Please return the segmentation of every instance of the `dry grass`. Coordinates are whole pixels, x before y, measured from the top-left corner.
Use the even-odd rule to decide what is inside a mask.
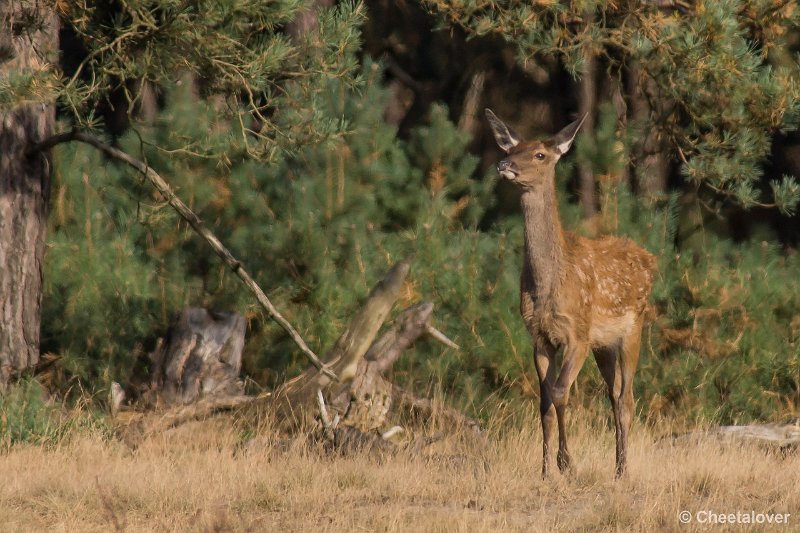
[[[621,481],[613,480],[613,438],[609,430],[586,429],[586,415],[576,414],[570,446],[577,465],[572,475],[540,479],[540,432],[534,415],[526,427],[496,432],[484,448],[458,440],[440,442],[428,455],[404,455],[378,460],[366,457],[330,458],[297,443],[288,449],[270,444],[269,431],[259,445],[242,450],[238,433],[225,418],[190,424],[143,442],[136,450],[89,435],[76,435],[56,447],[16,446],[0,457],[0,528],[4,531],[400,531],[693,531],[699,524],[680,525],[678,511],[791,513],[786,531],[800,529],[800,493],[797,489],[800,454],[783,455],[747,447],[723,447],[712,441],[677,445],[655,439],[654,431],[638,425],[633,432],[629,477]],[[753,527],[716,525],[704,529],[727,530]]]

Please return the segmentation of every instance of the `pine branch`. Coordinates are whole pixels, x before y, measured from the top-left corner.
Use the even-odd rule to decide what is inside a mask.
[[[60,143],[78,141],[91,145],[110,157],[126,163],[143,174],[184,220],[206,241],[229,268],[240,278],[273,320],[281,326],[310,361],[321,373],[336,381],[340,381],[335,373],[330,370],[307,345],[295,328],[280,314],[266,295],[241,264],[211,231],[205,225],[202,221],[173,191],[169,184],[154,170],[145,163],[89,134],[77,131],[71,131],[54,135],[34,146],[29,152],[29,156],[47,150]]]

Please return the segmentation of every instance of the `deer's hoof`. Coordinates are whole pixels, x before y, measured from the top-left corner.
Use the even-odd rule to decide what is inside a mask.
[[[561,472],[568,472],[571,468],[571,458],[568,452],[564,451],[559,451],[557,454],[557,463],[558,467]]]

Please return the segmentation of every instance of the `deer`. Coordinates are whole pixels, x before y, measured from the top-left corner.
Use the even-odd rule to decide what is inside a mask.
[[[625,474],[629,434],[634,410],[633,381],[638,362],[642,331],[656,267],[655,257],[627,238],[612,236],[590,239],[563,229],[557,206],[555,179],[555,165],[570,148],[587,115],[577,119],[549,139],[526,141],[487,108],[485,113],[496,142],[506,155],[497,165],[498,174],[521,189],[521,205],[524,222],[524,257],[521,275],[520,314],[533,342],[535,366],[540,386],[540,411],[543,440],[542,476],[547,478],[550,468],[550,443],[556,423],[558,428],[557,466],[562,473],[570,470],[572,462],[567,443],[566,426],[566,409],[571,389],[591,350],[606,385],[613,412],[616,435],[616,478]],[[563,351],[561,368],[557,375],[556,358],[559,349]]]

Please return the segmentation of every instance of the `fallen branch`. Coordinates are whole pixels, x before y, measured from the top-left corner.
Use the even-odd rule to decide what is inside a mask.
[[[795,448],[800,446],[800,423],[732,426],[723,426],[702,430],[698,430],[672,437],[675,442],[682,442],[709,437],[714,437],[725,441],[748,442],[764,444],[781,448]]]
[[[456,350],[460,350],[460,346],[458,345],[450,339],[443,333],[431,325],[427,323],[426,328],[427,333],[432,336],[435,340],[451,348]]]
[[[129,445],[136,445],[147,436],[162,432],[188,422],[204,419],[214,415],[239,409],[264,399],[270,394],[263,394],[258,396],[248,396],[244,395],[219,397],[206,397],[187,405],[174,407],[162,412],[144,412],[120,410],[114,413],[114,420],[118,432]]]
[[[89,134],[76,131],[71,131],[52,136],[32,148],[31,152],[43,151],[63,142],[78,141],[93,146],[108,156],[123,162],[142,173],[184,220],[206,241],[229,268],[240,278],[273,320],[282,327],[318,371],[334,381],[338,381],[336,374],[327,367],[307,345],[295,328],[283,317],[241,264],[220,241],[204,224],[200,218],[174,193],[168,183],[154,170],[145,163]]]

